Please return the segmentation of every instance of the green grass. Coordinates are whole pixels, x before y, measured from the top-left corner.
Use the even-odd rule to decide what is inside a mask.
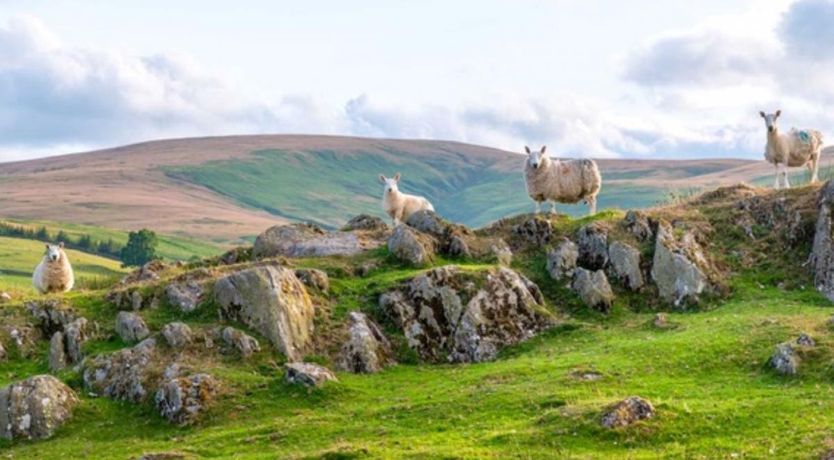
[[[519,170],[510,172],[496,170],[478,158],[471,158],[451,152],[429,159],[411,157],[399,152],[350,154],[328,151],[291,152],[274,150],[254,151],[249,160],[218,161],[192,166],[166,168],[166,174],[208,188],[245,206],[262,210],[294,220],[311,221],[327,227],[339,227],[350,218],[363,212],[383,216],[380,206],[382,187],[378,181],[378,174],[392,175],[397,171],[404,172],[401,191],[427,196],[442,216],[472,227],[479,227],[503,217],[533,210],[533,203],[527,195],[520,167],[523,162],[519,157]],[[613,184],[603,187],[598,203],[599,208],[612,207],[625,209],[646,207],[656,204],[668,191],[660,188]],[[585,205],[560,205],[559,211],[573,215],[583,215],[588,211]]]

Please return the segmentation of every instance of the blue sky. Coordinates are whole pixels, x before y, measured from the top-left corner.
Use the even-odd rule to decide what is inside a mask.
[[[761,157],[765,131],[757,111],[783,109],[783,123],[834,133],[834,78],[834,3],[827,0],[621,1],[292,1],[196,1],[0,0],[0,162],[31,158],[166,137],[258,133],[312,133],[391,137],[452,139],[519,151],[524,144],[548,144],[555,154],[603,157],[689,158],[710,156]]]

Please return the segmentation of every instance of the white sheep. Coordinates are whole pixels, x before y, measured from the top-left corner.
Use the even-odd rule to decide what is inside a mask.
[[[545,153],[547,146],[543,146],[539,152],[532,152],[529,147],[525,147],[528,157],[525,163],[525,178],[528,194],[535,203],[535,212],[539,214],[541,202],[552,201],[552,206],[550,212],[555,214],[556,202],[572,204],[583,200],[589,205],[589,215],[596,214],[596,200],[601,187],[602,178],[598,167],[594,160],[587,159],[565,160],[551,159]]]
[[[42,294],[54,292],[68,292],[74,287],[74,274],[69,260],[64,250],[64,245],[62,241],[59,245],[46,244],[46,254],[35,269],[33,276],[33,284],[37,291]]]
[[[785,188],[790,188],[788,177],[788,167],[795,167],[806,166],[811,174],[811,183],[816,183],[818,179],[818,169],[823,139],[822,134],[815,130],[800,130],[792,129],[788,134],[780,134],[777,122],[782,110],[778,110],[770,115],[760,111],[760,115],[765,121],[767,129],[767,141],[764,155],[766,160],[775,165],[775,177],[774,188],[780,189],[780,172],[782,177],[782,181]]]
[[[394,226],[405,220],[412,214],[418,211],[425,210],[434,211],[432,204],[425,198],[418,196],[403,193],[398,190],[398,183],[401,177],[399,172],[392,178],[387,178],[380,173],[379,179],[384,185],[384,193],[382,203],[383,210],[393,219]]]

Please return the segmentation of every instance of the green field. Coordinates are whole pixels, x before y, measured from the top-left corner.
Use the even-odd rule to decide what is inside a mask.
[[[439,213],[449,219],[475,228],[507,216],[531,211],[534,205],[527,195],[521,170],[521,157],[518,171],[507,172],[495,169],[477,157],[468,157],[450,152],[427,159],[413,157],[401,152],[350,154],[331,151],[306,151],[302,153],[275,150],[252,152],[250,160],[216,161],[194,166],[165,168],[166,174],[205,187],[248,207],[262,210],[294,220],[314,222],[329,228],[339,227],[352,217],[363,212],[383,216],[380,204],[382,187],[377,178],[381,172],[391,177],[397,171],[405,172],[400,188],[403,192],[422,195],[430,199]],[[662,200],[667,190],[660,188],[613,184],[602,187],[598,206],[625,209],[649,207]],[[587,207],[581,204],[558,207],[560,211],[572,215],[585,215]]]

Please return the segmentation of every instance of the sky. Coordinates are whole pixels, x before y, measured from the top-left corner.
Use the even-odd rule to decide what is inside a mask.
[[[517,151],[544,144],[558,156],[645,158],[690,158],[713,157],[762,158],[766,129],[757,112],[782,110],[782,127],[816,128],[834,139],[834,25],[834,0],[713,0],[621,1],[581,0],[330,1],[94,0],[0,0],[0,162],[28,159],[163,138],[230,134],[293,133],[455,140]]]

